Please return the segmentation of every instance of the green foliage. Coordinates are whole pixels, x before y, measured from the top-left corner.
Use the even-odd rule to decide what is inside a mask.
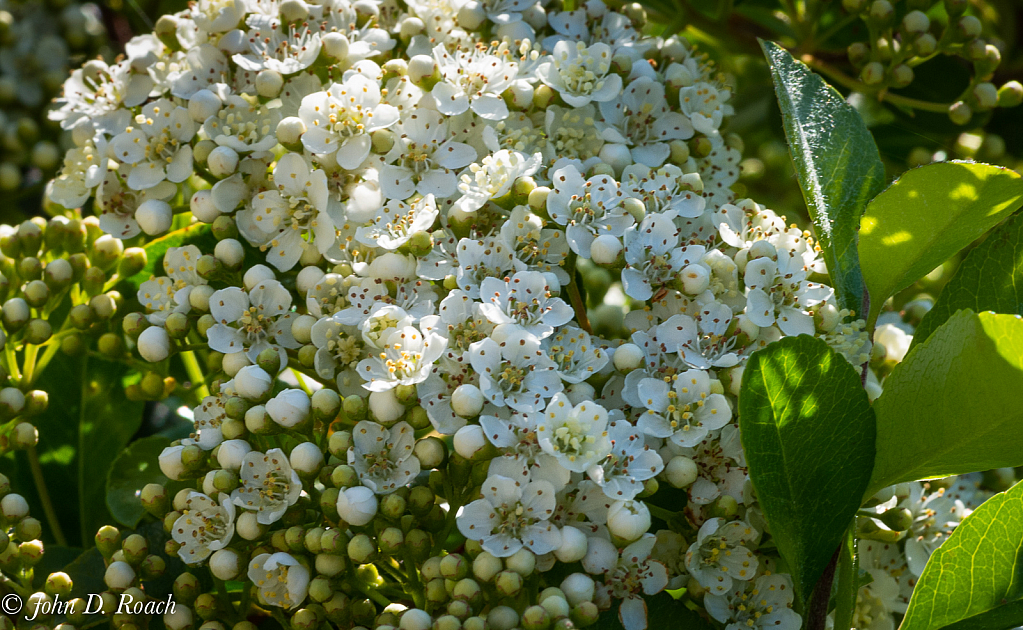
[[[870,322],[875,321],[885,300],[926,274],[979,237],[1023,204],[1023,177],[1003,167],[975,163],[947,162],[933,164],[909,171],[870,202],[861,220],[859,239],[859,252],[863,276],[870,298]]]
[[[998,313],[1023,314],[1023,213],[1012,218],[987,237],[985,241],[971,251],[946,286],[932,308],[915,330],[913,344],[918,345],[924,341],[957,310],[967,308],[976,312],[991,311]]]
[[[141,424],[143,403],[128,401],[123,390],[131,371],[125,365],[91,357],[76,359],[64,358],[51,362],[36,387],[50,393],[48,410],[33,420],[39,431],[38,451],[44,480],[51,493],[59,523],[71,546],[88,547],[97,528],[112,521],[105,508],[107,471],[115,455],[126,446]],[[28,462],[22,456],[1,461],[0,470],[12,478],[31,480]],[[30,496],[32,513],[40,515],[45,513],[34,494]]]
[[[962,309],[935,331],[926,342],[913,349],[886,380],[884,393],[875,401],[874,408],[877,420],[877,447],[875,467],[868,494],[895,483],[1023,464],[1023,409],[1018,402],[1023,387],[1023,319],[1014,315],[977,314]]]
[[[856,245],[856,233],[859,218],[868,202],[884,188],[885,172],[872,137],[861,117],[836,90],[774,42],[761,42],[771,70],[791,154],[806,204],[809,209],[839,303],[842,307],[861,312],[864,292]]]
[[[647,607],[648,623],[647,627],[651,630],[661,628],[685,628],[689,630],[711,630],[715,627],[695,611],[687,607],[682,601],[674,599],[666,590],[656,595],[643,597]],[[596,624],[589,627],[593,630],[624,630],[618,615],[618,605],[616,601],[611,610],[602,612]]]
[[[1004,605],[1020,598],[1023,581],[1020,564],[1020,553],[1023,548],[1023,484],[1016,484],[1011,489],[988,500],[961,523],[947,541],[932,554],[913,593],[901,630],[935,630],[969,619],[962,627],[979,628],[1004,628],[1017,626],[1023,622],[1023,611],[1018,601],[1008,607]]]
[[[163,449],[171,444],[171,440],[161,436],[150,436],[133,442],[117,456],[111,465],[106,480],[106,505],[112,516],[121,524],[128,527],[136,527],[146,513],[142,506],[137,493],[146,485],[151,483],[166,484],[169,480],[162,473],[157,464],[158,458]]]
[[[860,504],[860,499],[869,481],[873,464],[875,435],[873,412],[855,369],[823,341],[804,335],[785,338],[753,354],[744,373],[739,408],[742,442],[754,488],[779,550],[792,570],[797,592],[805,603],[841,541]]]

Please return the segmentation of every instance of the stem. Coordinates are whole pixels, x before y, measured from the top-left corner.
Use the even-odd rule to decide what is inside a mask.
[[[593,333],[587,315],[586,307],[576,282],[576,272],[574,264],[571,264],[570,280],[567,286],[567,291],[577,320],[581,328],[588,333]]]
[[[887,102],[893,105],[906,107],[919,110],[946,114],[951,104],[943,103],[936,103],[893,94],[885,90],[879,91],[875,88],[849,76],[828,64],[810,55],[804,55],[802,59],[807,65],[830,78],[837,83],[848,89],[866,94],[875,94],[879,100]]]
[[[220,180],[214,176],[208,171],[200,166],[196,164],[194,167],[195,173],[210,184],[217,184]]]
[[[35,445],[27,448],[27,454],[30,468],[34,483],[39,499],[43,506],[45,516],[58,545],[67,547],[67,540],[61,528],[43,476]]]
[[[23,376],[21,384],[23,389],[31,385],[34,380],[36,362],[39,346],[26,343],[23,365]]]
[[[668,523],[670,523],[669,519],[675,518],[676,513],[661,507],[647,503],[646,505],[652,516],[656,517]]]
[[[305,381],[304,375],[300,372],[294,368],[290,368],[296,379],[300,387],[307,395],[311,397],[313,393]]]
[[[193,351],[189,350],[179,354],[189,377],[193,382],[194,388],[200,402],[206,397],[210,395],[204,381],[205,378]]]
[[[6,365],[9,374],[19,383],[23,380],[21,374],[18,364],[17,357],[14,347],[14,343],[9,339],[5,349]]]
[[[376,603],[384,607],[389,606],[392,602],[379,592],[366,586],[358,578],[351,574],[349,581],[354,587]]]
[[[832,583],[833,581],[841,549],[840,547],[834,553],[829,563],[814,588],[805,611],[806,630],[825,630]]]
[[[839,552],[836,604],[833,630],[851,630],[857,595],[856,581],[857,573],[857,560],[855,554],[855,542],[852,525],[847,532]]]

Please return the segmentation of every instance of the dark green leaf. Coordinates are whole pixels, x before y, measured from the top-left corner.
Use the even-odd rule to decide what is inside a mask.
[[[1023,319],[1015,315],[976,314],[962,309],[935,331],[926,342],[913,348],[885,381],[884,392],[874,403],[877,425],[877,445],[874,472],[870,486],[869,494],[894,483],[1013,466],[1023,465],[1023,407],[1019,404],[1023,383]]]
[[[901,630],[935,630],[986,613],[987,619],[970,619],[964,628],[1006,628],[1023,624],[1023,612],[1019,603],[1002,608],[1004,604],[1020,598],[1023,584],[1023,483],[1017,485],[987,500],[959,525],[947,541],[932,554],[914,590]]]
[[[985,233],[1023,204],[1023,177],[1004,167],[973,163],[946,162],[932,164],[908,171],[869,204],[860,222],[859,254],[864,281],[870,296],[870,321],[873,322],[886,299],[910,285]]]
[[[785,338],[752,355],[743,376],[739,407],[741,437],[753,486],[779,550],[793,574],[796,589],[804,604],[833,556],[857,510],[873,469],[875,435],[874,416],[856,369],[821,340],[803,335]]]
[[[960,309],[970,309],[976,312],[987,311],[1009,314],[1023,314],[1023,213],[1014,217],[987,237],[985,241],[972,250],[946,285],[931,311],[926,315],[915,331],[913,345],[921,343],[953,314]]]
[[[1017,600],[974,616],[944,627],[947,630],[1007,630],[1020,627],[1023,623],[1023,600]]]
[[[702,617],[695,611],[687,607],[683,601],[676,600],[667,592],[662,592],[656,595],[644,597],[647,606],[648,630],[655,630],[673,628],[683,628],[687,630],[713,630],[714,626],[706,619]],[[602,612],[597,623],[590,627],[594,630],[624,630],[618,615],[619,602],[616,601],[610,610]]]
[[[88,599],[89,594],[99,594],[107,589],[103,579],[106,568],[102,555],[97,548],[93,547],[84,552],[62,570],[69,575],[74,583],[70,598],[79,598]]]
[[[806,204],[809,210],[840,305],[858,313],[863,311],[864,288],[856,244],[859,219],[868,201],[884,189],[885,173],[876,145],[860,114],[834,88],[774,42],[761,42],[771,70],[791,154]]]
[[[152,436],[137,440],[120,452],[108,471],[106,490],[106,504],[112,516],[121,524],[128,527],[136,527],[145,514],[138,494],[144,486],[150,483],[165,484],[168,480],[160,470],[158,463],[159,455],[165,447],[170,445],[171,439],[159,436]]]

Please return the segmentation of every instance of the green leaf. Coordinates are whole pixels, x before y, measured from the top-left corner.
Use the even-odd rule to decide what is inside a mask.
[[[884,189],[885,171],[872,136],[859,113],[830,85],[774,42],[762,41],[761,45],[769,62],[790,151],[806,204],[809,210],[840,306],[859,312],[863,311],[864,290],[856,244],[859,219],[868,201]]]
[[[43,478],[50,494],[56,515],[69,546],[86,548],[92,545],[93,536],[100,525],[113,522],[105,507],[107,471],[115,454],[120,452],[141,425],[144,403],[127,401],[124,392],[124,380],[131,373],[125,365],[89,357],[74,359],[63,356],[50,362],[35,387],[49,393],[49,404],[46,411],[32,420],[39,432],[38,452]],[[22,452],[0,461],[0,471],[14,479],[32,480],[27,459]],[[18,488],[29,501],[32,513],[43,522],[45,542],[54,541],[53,533],[38,497],[29,483]]]
[[[1023,465],[1023,407],[1019,404],[1023,383],[1023,319],[1015,315],[978,314],[962,309],[935,331],[926,342],[912,349],[886,380],[883,394],[874,403],[877,425],[877,445],[874,471],[868,495],[895,483],[1006,467]]]
[[[676,600],[667,590],[655,595],[644,597],[647,608],[648,629],[653,630],[664,628],[684,628],[688,630],[713,630],[714,626],[697,612],[689,608],[681,601]],[[624,630],[618,615],[619,602],[616,601],[610,610],[602,612],[596,624],[590,627],[594,630]]]
[[[1020,598],[1023,578],[1023,484],[1017,484],[1010,489],[987,500],[957,527],[947,541],[932,554],[913,592],[908,609],[900,630],[934,630],[981,615],[960,627],[979,628],[1009,628],[1023,623],[1019,602],[1003,607]]]
[[[121,524],[128,527],[136,527],[146,513],[142,505],[138,494],[145,485],[152,483],[165,484],[168,480],[161,471],[158,464],[158,458],[163,449],[171,444],[171,440],[161,436],[151,436],[135,441],[119,453],[109,469],[106,484],[106,504],[112,516]]]
[[[908,171],[869,204],[860,222],[859,254],[863,276],[870,298],[870,322],[874,321],[886,299],[916,281],[979,237],[1023,204],[1023,177],[1005,167],[963,162],[945,162],[932,164]]]
[[[804,335],[784,338],[751,355],[743,376],[738,408],[742,442],[753,486],[780,553],[791,569],[796,589],[805,604],[840,543],[859,506],[873,467],[875,435],[874,416],[857,370],[820,339]]]
[[[914,332],[913,345],[918,345],[924,341],[958,309],[970,309],[976,312],[989,311],[999,313],[1023,315],[1023,213],[1011,218],[969,253],[946,285],[934,306],[923,319]]]

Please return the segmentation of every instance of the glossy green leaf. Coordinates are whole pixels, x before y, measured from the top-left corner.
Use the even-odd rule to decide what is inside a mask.
[[[953,314],[960,309],[970,309],[976,312],[989,311],[999,313],[1023,315],[1023,214],[1019,214],[997,229],[967,255],[945,287],[932,308],[915,330],[913,345],[921,343]]]
[[[128,527],[136,527],[146,513],[139,498],[139,493],[144,486],[151,483],[165,484],[168,480],[159,469],[158,458],[163,449],[171,444],[171,440],[161,436],[153,436],[137,440],[119,453],[109,469],[106,484],[106,504],[112,516],[121,524]]]
[[[1023,595],[1023,483],[1017,485],[987,500],[959,525],[947,541],[932,554],[914,590],[901,630],[935,630],[969,619],[961,628],[1007,628],[1023,624],[1019,603],[1006,606]]]
[[[739,403],[739,421],[743,446],[753,486],[781,555],[791,569],[797,592],[805,603],[836,550],[859,506],[873,467],[875,435],[874,417],[857,370],[820,339],[805,335],[784,338],[753,354],[744,372]]]
[[[49,404],[46,411],[32,420],[39,430],[38,454],[41,470],[61,528],[70,546],[86,548],[92,544],[92,538],[99,526],[113,522],[105,507],[107,471],[114,457],[129,441],[141,424],[144,403],[128,401],[124,393],[125,378],[129,376],[129,369],[123,364],[90,357],[74,358],[61,356],[49,363],[35,386],[49,393]],[[14,479],[32,480],[28,462],[23,453],[16,453],[0,462],[0,471]],[[26,495],[32,511],[43,523],[45,542],[54,540],[51,528],[39,499],[30,482],[19,489]]]
[[[870,322],[874,321],[886,299],[910,285],[985,233],[1023,204],[1023,177],[1003,167],[975,163],[946,162],[932,164],[908,171],[870,202],[860,222],[859,253],[863,276],[870,298]]]
[[[864,288],[856,245],[859,220],[868,202],[885,187],[885,171],[872,136],[859,113],[833,88],[804,64],[795,60],[787,51],[776,44],[764,41],[762,46],[769,63],[791,154],[806,204],[809,210],[840,306],[859,312],[863,311]]]
[[[877,450],[869,494],[894,483],[1005,467],[1023,465],[1023,407],[1020,403],[1020,394],[1023,390],[1023,319],[1015,315],[976,314],[962,309],[935,331],[926,342],[912,349],[886,380],[883,394],[874,403],[877,425]]]

